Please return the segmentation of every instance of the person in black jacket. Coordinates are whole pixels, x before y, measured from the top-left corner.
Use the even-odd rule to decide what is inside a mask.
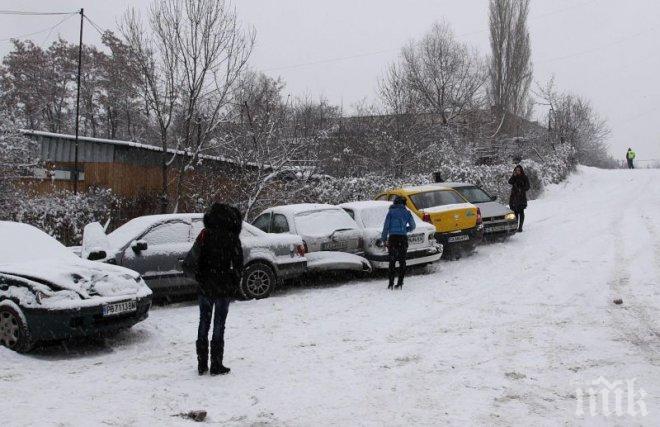
[[[509,206],[516,215],[518,219],[518,232],[522,232],[525,215],[524,211],[527,207],[527,198],[526,193],[530,188],[530,183],[528,178],[525,174],[521,165],[517,165],[514,169],[513,174],[508,182],[512,187],[509,202]]]
[[[204,216],[204,227],[184,261],[184,271],[189,275],[194,277],[198,284],[198,295],[200,316],[196,346],[198,361],[198,371],[201,376],[208,371],[208,335],[214,310],[212,342],[210,375],[227,374],[231,370],[223,365],[225,323],[231,298],[237,297],[243,270],[243,253],[239,235],[242,227],[242,218],[237,208],[215,202]]]

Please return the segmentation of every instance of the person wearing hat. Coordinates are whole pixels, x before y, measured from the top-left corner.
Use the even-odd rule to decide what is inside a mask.
[[[402,288],[406,270],[406,259],[408,247],[408,234],[414,230],[416,225],[411,213],[406,207],[406,199],[397,195],[388,211],[383,228],[381,239],[387,245],[389,256],[389,282],[388,289]],[[394,286],[394,280],[397,275],[396,266],[397,261],[399,265],[397,286]]]

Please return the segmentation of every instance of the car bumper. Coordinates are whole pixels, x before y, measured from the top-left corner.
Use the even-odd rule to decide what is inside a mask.
[[[103,316],[103,304],[89,307],[53,310],[47,309],[23,309],[30,331],[32,339],[36,341],[45,341],[66,339],[93,335],[128,328],[147,318],[152,298],[150,296],[137,299],[137,311],[110,316]]]
[[[484,222],[484,237],[498,237],[507,236],[516,233],[518,226],[518,222],[515,220],[508,221],[504,221]]]
[[[298,262],[282,263],[277,265],[277,271],[278,279],[291,279],[299,276],[303,274],[307,271],[307,261]]]
[[[444,246],[445,252],[450,249],[454,249],[458,248],[469,249],[473,248],[482,241],[484,234],[484,227],[481,225],[470,229],[462,230],[455,232],[439,232],[435,234],[436,240]]]
[[[430,263],[438,261],[442,257],[443,251],[442,245],[436,247],[422,250],[410,251],[407,253],[406,260],[406,265],[411,266]],[[366,253],[365,257],[371,264],[373,269],[385,269],[389,268],[389,255],[385,254],[381,255],[370,254]]]

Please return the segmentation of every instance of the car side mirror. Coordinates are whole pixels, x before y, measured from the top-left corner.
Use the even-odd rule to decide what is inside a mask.
[[[148,245],[146,241],[142,240],[137,240],[139,241],[134,241],[132,245],[131,246],[132,250],[136,253],[139,253],[147,249]]]
[[[490,197],[491,201],[496,201],[498,197],[497,195],[493,195]]]
[[[87,259],[91,261],[96,261],[106,259],[107,255],[106,251],[100,250],[96,251],[94,251],[89,253]]]

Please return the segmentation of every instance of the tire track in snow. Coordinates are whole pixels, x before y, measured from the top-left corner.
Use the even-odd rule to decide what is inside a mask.
[[[612,325],[621,340],[629,343],[638,349],[643,356],[654,366],[660,366],[660,333],[654,322],[653,318],[632,290],[632,286],[637,285],[631,282],[630,266],[635,259],[626,251],[626,244],[620,224],[639,225],[639,216],[634,215],[636,224],[630,221],[629,207],[625,209],[623,218],[615,218],[610,225],[613,231],[615,253],[609,286],[611,291],[612,299],[619,298],[623,299],[623,304],[608,308],[609,313],[612,318]],[[658,268],[658,246],[657,239],[654,239],[655,267]],[[652,225],[648,221],[644,221],[645,227],[653,237]],[[633,201],[632,197],[625,206],[630,206]]]

